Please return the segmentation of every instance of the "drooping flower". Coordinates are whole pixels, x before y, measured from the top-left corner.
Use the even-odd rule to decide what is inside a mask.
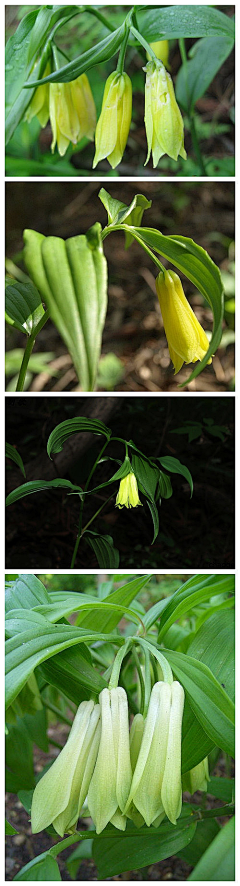
[[[119,489],[116,500],[116,507],[123,508],[124,506],[128,508],[136,507],[142,504],[139,498],[137,480],[135,475],[133,471],[129,471],[131,472],[125,477],[121,479]]]
[[[184,689],[178,681],[173,681],[171,688],[171,701],[168,736],[167,748],[163,778],[161,790],[161,797],[164,810],[170,821],[174,824],[181,813],[182,801],[181,766],[181,748],[182,720],[184,705]]]
[[[101,712],[101,732],[99,748],[96,763],[88,791],[88,805],[91,816],[96,827],[97,834],[101,832],[111,821],[118,829],[124,830],[126,825],[126,819],[123,812],[129,792],[132,774],[130,759],[128,713],[128,706],[126,693],[123,688],[119,687],[111,690],[104,688],[99,697]]]
[[[184,147],[184,141],[183,120],[175,96],[172,80],[170,74],[166,71],[162,62],[157,59],[154,61],[150,61],[143,70],[146,71],[145,102],[145,121],[148,149],[147,159],[145,165],[149,161],[151,150],[153,158],[153,166],[156,167],[160,159],[165,153],[174,160],[177,160],[179,155],[186,160],[186,153]]]
[[[101,159],[107,158],[113,169],[120,163],[125,149],[130,127],[132,110],[132,89],[131,80],[125,72],[121,74],[115,71],[108,78],[105,85],[101,113],[97,124],[95,137],[96,149],[93,165],[94,169]]]
[[[207,791],[208,781],[210,780],[208,764],[208,757],[205,757],[202,761],[186,773],[183,776],[183,790],[187,790],[190,794],[194,794],[198,790]]]
[[[70,142],[74,145],[85,136],[90,139],[93,139],[96,122],[96,113],[94,101],[88,79],[86,74],[82,74],[75,80],[68,83],[50,83],[49,94],[49,113],[53,136],[51,147],[53,153],[56,143],[61,156],[64,155]]]
[[[187,364],[198,360],[202,360],[208,350],[209,344],[206,334],[201,326],[185,296],[179,276],[173,271],[161,271],[156,279],[156,288],[161,310],[166,335],[168,342],[169,353],[175,369],[175,374],[180,370],[184,362]],[[207,363],[211,363],[211,359]]]
[[[52,823],[58,834],[62,837],[66,832],[73,833],[83,804],[87,794],[97,756],[100,739],[100,706],[92,701],[85,701],[80,704],[72,725],[66,744],[50,768],[38,782],[34,791],[31,813],[32,832],[36,833],[47,827]]]
[[[36,89],[28,107],[25,114],[25,119],[29,124],[35,115],[36,116],[43,129],[46,125],[49,118],[49,83],[45,83],[36,88]],[[51,72],[51,66],[50,62],[48,62],[42,76],[47,77]]]

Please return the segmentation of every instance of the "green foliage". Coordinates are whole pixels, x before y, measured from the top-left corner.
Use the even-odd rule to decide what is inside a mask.
[[[149,682],[163,679],[171,682],[171,668],[186,692],[182,739],[182,771],[187,772],[207,755],[215,745],[229,753],[233,752],[232,739],[233,707],[233,645],[234,633],[233,614],[227,604],[233,599],[234,575],[193,575],[174,589],[173,576],[167,588],[164,576],[157,584],[154,576],[124,576],[114,575],[102,583],[98,599],[91,593],[94,587],[91,575],[86,582],[85,593],[64,590],[64,578],[58,575],[58,589],[48,591],[36,576],[29,574],[7,580],[6,599],[7,733],[7,782],[9,789],[19,793],[19,797],[29,812],[34,784],[32,753],[33,741],[46,751],[47,720],[46,707],[65,722],[69,722],[69,712],[84,699],[95,697],[108,685],[110,674],[120,670],[120,681],[127,691],[130,709],[136,714],[149,691]],[[224,804],[218,808],[184,802],[176,826],[165,820],[157,827],[137,827],[129,821],[124,834],[110,824],[98,836],[94,830],[77,831],[32,860],[14,878],[52,880],[61,878],[56,858],[64,849],[80,840],[68,862],[70,874],[75,878],[82,858],[94,858],[99,879],[111,878],[125,872],[146,867],[177,854],[195,868],[188,879],[203,880],[231,880],[233,876],[233,818],[221,827],[216,820],[231,816],[233,808],[234,779],[212,775],[208,785],[208,794],[218,798]],[[34,671],[42,709],[31,713],[31,694],[20,695]],[[12,724],[12,704],[21,700],[25,710]],[[155,600],[147,612],[137,597],[143,600],[146,592]],[[179,651],[188,637],[187,652]],[[171,635],[173,639],[172,649],[165,647]],[[217,599],[226,609],[216,610]],[[202,622],[202,613],[208,614],[206,620]],[[126,628],[126,618],[132,622]],[[137,655],[132,657],[133,645]],[[16,833],[10,826],[9,834]]]

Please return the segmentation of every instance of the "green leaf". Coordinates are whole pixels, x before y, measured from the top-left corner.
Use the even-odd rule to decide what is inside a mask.
[[[213,750],[214,744],[200,724],[193,711],[191,708],[187,696],[185,700],[182,729],[182,773],[188,772],[190,768],[192,768],[197,765]]]
[[[70,18],[72,13],[76,12],[76,8],[72,5],[67,6],[45,7],[40,7],[31,34],[28,52],[28,59],[29,63],[44,43],[49,32],[56,22],[62,19],[64,25],[64,19]]]
[[[191,497],[193,493],[193,481],[190,472],[186,466],[182,464],[179,460],[171,456],[166,456],[158,459],[163,468],[165,468],[170,472],[179,474],[185,477],[189,484],[191,492]]]
[[[234,576],[230,575],[199,575],[197,574],[178,588],[176,592],[167,600],[161,620],[160,628],[158,636],[158,641],[160,643],[165,633],[174,622],[188,612],[189,612],[196,606],[216,595],[224,593],[234,593]]]
[[[5,604],[7,613],[13,609],[17,609],[21,608],[26,609],[33,609],[38,604],[47,604],[51,601],[48,593],[41,581],[34,575],[21,574],[15,578],[17,579],[6,586],[5,597]]]
[[[6,629],[11,636],[6,642],[6,707],[12,703],[36,667],[44,661],[62,650],[82,642],[87,643],[93,640],[119,640],[117,636],[113,638],[110,634],[89,631],[63,624],[59,625],[52,625],[44,618],[35,612],[23,610],[13,610],[6,618]]]
[[[154,544],[159,532],[159,516],[157,506],[155,502],[150,497],[146,496],[147,504],[149,508],[153,522],[154,531],[153,538],[151,544]]]
[[[20,788],[29,789],[35,787],[35,782],[33,766],[33,746],[27,729],[23,719],[17,718],[16,724],[8,724],[8,733],[6,736],[6,791],[17,793]],[[21,759],[21,765],[18,764]]]
[[[25,334],[30,335],[36,328],[39,322],[45,313],[40,296],[38,291],[32,282],[26,283],[22,283],[14,280],[11,284],[7,284],[5,301],[6,311],[6,318],[8,322]]]
[[[220,799],[227,803],[231,803],[234,799],[235,789],[235,779],[226,777],[222,777],[212,776],[208,785],[207,792]]]
[[[150,463],[147,457],[137,454],[133,450],[132,457],[132,464],[133,470],[137,478],[139,488],[153,500],[155,496],[157,486],[159,478],[159,468]]]
[[[234,45],[234,38],[215,34],[213,37],[206,37],[200,40],[194,45],[190,51],[191,59],[181,66],[176,81],[176,96],[177,100],[185,111],[191,114],[198,99],[203,96],[218,71],[232,50]]]
[[[35,77],[34,86],[38,86],[39,83],[54,82],[59,82],[63,83],[72,81],[77,78],[83,73],[85,73],[93,67],[106,61],[116,54],[122,42],[126,25],[123,24],[117,29],[91,48],[66,65],[62,67],[57,71],[40,80]]]
[[[22,459],[20,455],[16,449],[10,444],[6,442],[5,447],[5,453],[6,457],[10,459],[16,463],[20,469],[24,476],[26,476],[25,470]]]
[[[53,430],[48,439],[47,447],[47,451],[50,458],[52,453],[56,453],[62,450],[64,442],[73,434],[86,431],[99,435],[104,435],[109,440],[111,436],[111,430],[105,426],[102,422],[94,419],[90,419],[83,417],[79,417],[68,420],[61,423]]]
[[[36,481],[30,481],[22,485],[16,489],[11,492],[7,497],[6,502],[6,506],[10,505],[27,495],[37,492],[44,491],[51,488],[56,488],[61,487],[79,493],[80,497],[82,492],[81,487],[75,486],[70,481],[63,479],[59,478],[51,481],[46,481],[42,480]]]
[[[169,499],[172,496],[173,492],[171,480],[168,474],[166,474],[161,471],[160,470],[158,485],[160,499],[161,498]]]
[[[151,865],[171,856],[190,843],[195,833],[196,824],[191,824],[179,819],[176,826],[163,822],[159,828],[148,828],[144,827],[139,830],[129,823],[125,832],[120,834],[113,833],[109,826],[100,836],[93,838],[93,858],[97,866],[100,879],[105,879],[126,871],[136,870]]]
[[[16,881],[22,880],[37,881],[58,881],[62,879],[56,859],[51,856],[50,852],[47,851],[37,856],[22,868],[13,879]]]
[[[109,611],[118,611],[120,617],[124,616],[139,625],[140,617],[127,607],[112,603],[109,599],[105,602],[104,600],[86,602],[80,601],[74,604],[68,602],[68,598],[65,602],[58,602],[45,605],[36,606],[33,611],[42,615],[49,621],[55,623],[67,615],[75,611],[90,611],[99,610],[106,613]],[[109,539],[109,536],[100,536],[100,538]],[[93,535],[97,535],[97,533],[93,533]]]
[[[101,692],[103,688],[107,687],[107,683],[94,667],[85,658],[82,653],[83,643],[80,651],[79,646],[64,650],[43,663],[40,668],[40,672],[47,682],[56,687],[60,692],[64,692],[67,697],[77,705],[93,693],[97,696]]]
[[[192,866],[196,865],[199,860],[207,848],[218,833],[220,829],[216,819],[206,819],[198,822],[194,837],[190,845],[184,848],[178,853],[179,857],[184,859],[188,864]]]
[[[190,881],[194,880],[200,882],[205,880],[212,881],[233,881],[235,878],[234,849],[235,820],[233,816],[221,829],[218,834],[207,849],[188,878]]]
[[[72,358],[82,389],[86,391],[94,389],[101,348],[102,333],[107,307],[107,263],[103,253],[101,235],[101,226],[98,222],[84,235],[80,235],[64,240],[58,237],[45,237],[35,231],[29,230],[24,231],[24,260],[29,274],[40,293],[49,310],[50,315],[65,343]]]
[[[234,20],[224,13],[220,12],[217,8],[209,6],[191,4],[189,5],[177,5],[163,8],[153,7],[145,7],[138,9],[137,14],[138,28],[148,42],[153,42],[162,38],[171,40],[180,38],[213,36],[222,35],[228,37],[234,35]]]
[[[98,565],[102,568],[117,568],[119,565],[119,552],[114,546],[112,537],[108,535],[103,536],[96,532],[94,532],[89,530],[84,533],[84,538],[90,546],[94,552],[98,562]]]
[[[179,236],[166,236],[151,228],[132,228],[128,230],[144,249],[144,244],[159,253],[185,274],[203,295],[212,308],[214,320],[212,336],[208,350],[202,361],[198,363],[185,383],[186,385],[201,372],[217,349],[221,340],[223,313],[224,308],[223,287],[220,271],[211,259],[207,252],[190,238]],[[127,225],[123,225],[123,230],[127,230]]]
[[[207,666],[201,662],[185,654],[164,649],[164,654],[171,666],[178,680],[182,683],[191,707],[195,715],[209,738],[218,746],[234,757],[234,705],[225,691]]]
[[[5,818],[5,832],[6,836],[11,836],[17,834],[18,832]]]
[[[109,602],[121,605],[129,606],[130,604],[143,588],[147,585],[151,578],[151,574],[136,577],[135,578],[103,598],[103,602]],[[78,625],[81,624],[81,627],[100,630],[104,629],[105,633],[112,631],[117,625],[119,621],[119,618],[117,614],[111,613],[107,616],[103,611],[99,610],[97,614],[92,613],[86,614],[83,613],[78,616]]]
[[[141,225],[142,218],[144,210],[150,208],[152,204],[144,195],[140,194],[135,195],[129,207],[121,201],[112,198],[104,188],[101,189],[98,195],[108,214],[108,226],[116,224],[120,224],[127,220],[128,225],[132,225],[137,226]],[[132,235],[126,232],[125,239],[126,249],[130,246],[133,239]]]
[[[202,625],[196,634],[188,649],[188,654],[207,665],[233,701],[235,696],[234,691],[235,662],[234,649],[235,620],[233,611],[221,611],[212,615],[207,622]]]

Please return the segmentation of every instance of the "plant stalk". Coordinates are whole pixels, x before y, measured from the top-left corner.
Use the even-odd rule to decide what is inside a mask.
[[[50,311],[46,310],[43,316],[29,337],[27,343],[23,357],[22,362],[19,373],[18,382],[17,381],[16,391],[23,391],[29,361],[36,338],[38,334],[41,330],[47,321],[49,317],[49,312]]]

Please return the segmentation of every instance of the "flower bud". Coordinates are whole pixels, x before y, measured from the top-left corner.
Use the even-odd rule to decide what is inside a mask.
[[[99,161],[106,157],[113,169],[120,163],[125,149],[131,122],[132,104],[132,88],[130,79],[126,73],[121,74],[115,71],[108,78],[105,86],[101,113],[97,124],[95,137],[96,145],[96,150],[92,168],[95,168]]]
[[[74,145],[85,136],[92,140],[95,127],[96,118],[94,101],[87,76],[83,74],[73,81],[68,83],[50,83],[49,94],[49,103],[50,119],[53,135],[51,147],[53,153],[56,143],[60,156],[64,155],[70,142]]]
[[[187,790],[191,795],[199,790],[203,791],[207,791],[207,784],[210,779],[208,765],[208,757],[205,757],[202,761],[186,773],[184,774],[183,779],[183,790]]]
[[[52,823],[59,835],[63,837],[64,833],[74,831],[83,803],[86,797],[89,785],[96,760],[100,738],[100,706],[91,701],[85,701],[80,704],[72,725],[66,744],[50,768],[44,775],[37,784],[33,795],[31,815],[32,831],[36,833],[47,827]]]
[[[132,774],[130,760],[127,696],[124,689],[120,687],[110,690],[104,688],[99,697],[101,712],[101,734],[97,760],[88,791],[88,807],[98,834],[102,831],[110,820],[118,829],[125,829],[126,819],[123,812],[129,792]]]
[[[166,68],[168,65],[169,49],[169,45],[168,40],[159,40],[161,41],[151,42],[150,45],[158,60],[162,61],[163,64]],[[149,53],[147,53],[147,57],[150,61],[151,59]]]
[[[180,278],[174,271],[161,271],[156,279],[156,288],[161,310],[166,335],[168,342],[169,353],[175,369],[175,374],[180,370],[184,362],[187,364],[198,360],[202,360],[208,350],[209,344],[206,334],[197,319],[185,296]],[[210,357],[208,364],[212,362]]]
[[[139,498],[137,480],[135,474],[131,471],[128,475],[121,480],[116,500],[116,507],[123,508],[124,506],[128,508],[136,507],[142,504]]]
[[[162,63],[156,59],[156,61],[150,61],[143,70],[146,71],[145,104],[145,122],[148,148],[147,163],[152,152],[154,169],[156,167],[160,159],[165,153],[174,160],[177,160],[179,155],[186,160],[186,153],[184,147],[183,119],[176,101],[172,80],[170,74],[166,71]]]

